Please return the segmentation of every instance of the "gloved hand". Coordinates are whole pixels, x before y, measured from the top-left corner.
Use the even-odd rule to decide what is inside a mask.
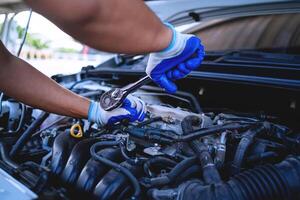
[[[128,95],[126,99],[124,101],[121,107],[115,109],[111,111],[106,111],[101,107],[99,102],[92,101],[89,108],[88,119],[90,122],[94,122],[100,125],[111,125],[121,121],[124,119],[130,120],[128,121],[133,122],[137,120],[139,121],[143,121],[145,117],[146,111],[146,107],[144,102],[140,99],[131,95]]]
[[[193,70],[197,69],[200,65],[202,61],[205,54],[203,45],[201,45],[200,39],[195,36],[188,34],[182,34],[176,31],[171,25],[167,24],[166,25],[173,30],[173,38],[169,46],[164,50],[160,52],[151,53],[149,59],[146,70],[146,72],[152,79],[156,83],[170,93],[176,93],[177,87],[174,82],[175,80],[183,78],[189,74]]]

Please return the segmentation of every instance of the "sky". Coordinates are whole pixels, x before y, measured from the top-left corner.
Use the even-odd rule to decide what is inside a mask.
[[[67,48],[72,48],[77,50],[81,50],[82,46],[82,45],[76,42],[68,35],[61,30],[51,22],[42,16],[36,13],[33,13],[31,20],[29,29],[28,33],[33,33],[41,35],[46,39],[51,41],[51,47],[56,48],[64,47]],[[22,12],[18,14],[15,18],[15,19],[20,26],[25,27],[28,19],[29,13],[27,10],[26,12]]]

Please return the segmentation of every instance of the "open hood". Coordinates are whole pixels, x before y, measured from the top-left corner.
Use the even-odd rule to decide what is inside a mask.
[[[206,13],[210,13],[209,16],[212,16],[211,11],[223,11],[222,15],[231,16],[237,13],[241,14],[250,15],[245,11],[250,11],[249,6],[253,8],[252,12],[256,10],[256,14],[259,12],[276,12],[277,9],[282,11],[282,9],[294,10],[296,9],[300,10],[300,6],[294,6],[298,1],[288,0],[245,0],[241,1],[233,0],[217,0],[213,1],[207,0],[157,0],[153,1],[148,1],[146,2],[149,7],[164,21],[168,21],[176,24],[181,24],[186,22],[195,21],[199,21],[207,17]],[[14,13],[22,11],[27,9],[26,4],[21,0],[0,0],[0,14],[14,12]],[[236,8],[235,12],[231,10],[224,14],[224,9],[229,9]],[[258,4],[260,5],[261,9],[256,9]],[[275,4],[278,5],[277,7],[273,5]],[[286,5],[283,8],[282,5]],[[247,10],[244,9],[247,7]]]
[[[295,12],[295,10],[300,10],[300,6],[299,2],[291,0],[245,0],[241,1],[233,0],[218,0],[214,1],[206,0],[163,0],[159,1],[150,1],[146,3],[163,21],[167,21],[172,23],[181,25],[182,24],[189,23],[193,21],[200,21],[213,18],[217,16],[222,16],[222,18],[248,16],[260,14],[275,14],[281,12]]]

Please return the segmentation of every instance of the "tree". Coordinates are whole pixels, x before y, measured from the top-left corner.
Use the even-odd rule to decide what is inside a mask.
[[[50,41],[45,41],[44,43],[41,39],[35,38],[30,34],[28,34],[26,39],[26,43],[31,46],[39,50],[45,49],[49,48],[49,45]]]
[[[57,49],[57,51],[61,52],[62,53],[78,53],[79,51],[75,49],[62,47],[62,48]]]
[[[25,29],[26,28],[24,28],[19,25],[17,25],[16,30],[18,33],[18,37],[20,40],[23,36]]]
[[[49,46],[50,41],[43,41],[40,39],[35,37],[33,34],[27,33],[26,38],[26,44],[38,50],[46,49],[50,47]],[[18,38],[21,39],[22,39],[22,38],[24,34],[25,28],[22,27],[18,25],[16,29],[17,29],[18,34]]]

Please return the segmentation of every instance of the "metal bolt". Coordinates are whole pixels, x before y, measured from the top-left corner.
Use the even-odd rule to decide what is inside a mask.
[[[117,98],[118,97],[119,89],[115,89],[111,94],[112,99],[113,98]]]

